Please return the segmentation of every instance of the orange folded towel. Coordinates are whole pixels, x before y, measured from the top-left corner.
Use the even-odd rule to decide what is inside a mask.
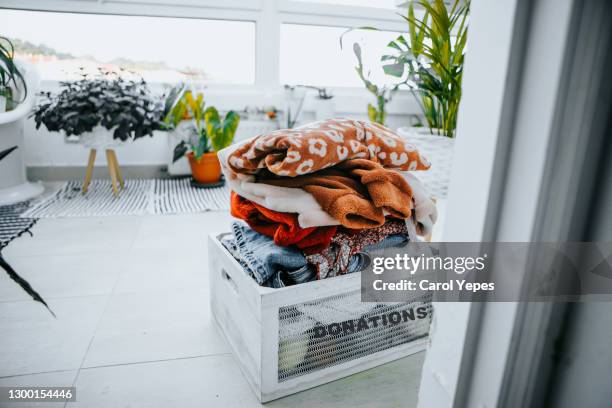
[[[244,220],[254,230],[262,234],[272,237],[277,245],[284,246],[296,245],[299,248],[306,251],[319,251],[328,247],[332,238],[336,232],[336,226],[302,228],[299,226],[297,214],[276,212],[266,208],[242,197],[232,191],[231,194],[231,204],[230,208],[232,216]]]
[[[333,166],[346,160],[361,158],[379,163],[384,167],[405,170],[424,170],[430,167],[429,162],[419,154],[416,148],[407,143],[391,130],[381,125],[348,119],[332,119],[303,126],[293,129],[280,130],[264,135],[259,136],[241,146],[229,155],[228,164],[235,173],[254,174],[265,168],[279,176],[293,177],[311,173]]]
[[[263,174],[258,177],[257,182],[286,187],[301,188],[310,193],[320,205],[322,209],[339,221],[341,225],[352,229],[373,228],[385,224],[385,214],[397,218],[405,219],[411,217],[412,203],[412,192],[410,187],[403,176],[394,170],[383,168],[380,164],[364,159],[356,159],[343,162],[333,167],[310,174],[291,178],[287,177],[279,177],[269,174]]]

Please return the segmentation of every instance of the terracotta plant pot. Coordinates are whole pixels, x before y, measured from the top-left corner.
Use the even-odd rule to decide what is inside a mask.
[[[214,183],[219,181],[221,177],[221,167],[216,152],[204,153],[199,160],[195,158],[193,152],[187,154],[191,169],[193,178],[200,183]]]

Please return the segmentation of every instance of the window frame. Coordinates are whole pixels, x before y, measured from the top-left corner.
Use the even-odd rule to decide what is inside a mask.
[[[383,30],[404,32],[407,24],[393,11],[389,10],[354,6],[314,4],[293,0],[226,0],[221,4],[214,0],[110,0],[4,0],[0,8],[39,11],[155,17],[166,17],[254,22],[255,26],[255,78],[253,84],[207,84],[207,90],[220,94],[225,92],[246,94],[247,98],[265,97],[272,102],[282,100],[283,84],[279,82],[280,54],[279,46],[272,47],[268,44],[280,44],[280,29],[282,23],[342,27],[374,26]],[[363,87],[328,87],[333,94],[339,96],[338,101],[345,99],[346,103],[336,103],[336,110],[340,113],[354,113],[352,106],[359,104],[364,106],[371,101],[371,96]],[[388,105],[388,113],[392,115],[411,115],[420,113],[418,105],[409,92],[401,90],[396,95],[392,103]],[[53,88],[57,81],[43,81],[42,88]],[[360,110],[365,114],[365,108]]]

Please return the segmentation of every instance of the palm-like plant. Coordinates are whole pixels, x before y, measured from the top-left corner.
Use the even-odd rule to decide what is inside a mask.
[[[8,102],[13,103],[13,90],[11,87],[11,83],[17,90],[21,86],[23,89],[23,98],[25,98],[27,91],[27,86],[24,78],[14,61],[14,56],[15,52],[13,44],[8,38],[0,36],[0,96],[5,96]]]
[[[452,138],[456,127],[458,109],[461,98],[461,84],[467,36],[467,23],[469,12],[469,0],[455,0],[449,10],[443,0],[417,0],[424,13],[423,17],[419,19],[415,15],[413,0],[409,5],[407,16],[402,16],[408,23],[408,41],[403,34],[387,45],[396,52],[384,56],[380,59],[386,63],[383,68],[387,74],[404,79],[401,83],[407,85],[418,102],[429,127],[440,131]]]

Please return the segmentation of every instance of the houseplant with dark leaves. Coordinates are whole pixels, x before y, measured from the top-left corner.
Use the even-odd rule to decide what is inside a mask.
[[[122,141],[133,140],[146,136],[152,136],[154,131],[163,128],[162,116],[163,112],[161,102],[152,96],[145,81],[124,79],[121,74],[101,70],[100,75],[93,77],[83,73],[81,79],[73,82],[61,82],[59,92],[55,94],[48,92],[41,93],[43,101],[38,105],[33,114],[37,130],[42,124],[50,131],[55,132],[64,131],[67,136],[74,135],[78,136],[92,131],[99,126],[111,131],[114,139]]]

